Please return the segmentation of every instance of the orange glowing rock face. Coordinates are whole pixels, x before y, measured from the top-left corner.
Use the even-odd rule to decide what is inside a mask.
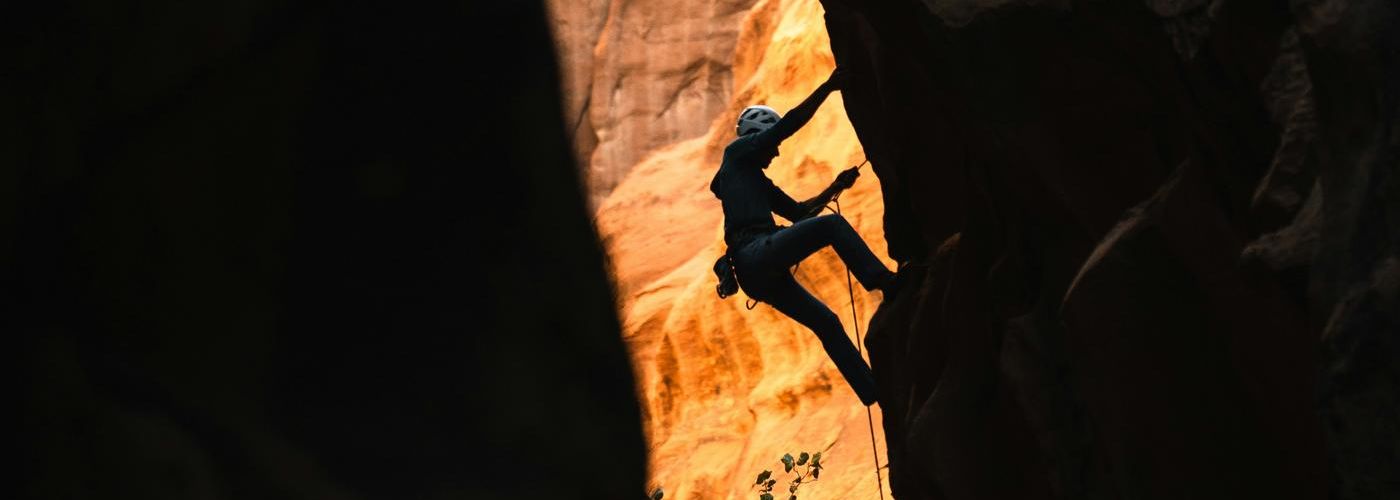
[[[783,112],[795,105],[828,76],[834,65],[818,0],[758,0],[742,19],[732,61],[733,91],[719,116],[694,116],[709,123],[708,133],[645,153],[598,205],[595,219],[611,258],[626,341],[632,353],[650,446],[650,487],[664,487],[667,499],[758,498],[751,486],[760,470],[783,468],[778,459],[784,452],[824,451],[821,480],[801,487],[800,498],[827,499],[878,498],[866,412],[825,354],[814,334],[765,305],[745,311],[743,294],[723,301],[716,297],[710,267],[723,250],[720,203],[707,189],[725,146],[734,136],[734,117],[747,104],[765,103]],[[841,169],[861,162],[865,157],[842,107],[840,93],[834,93],[805,128],[785,142],[767,174],[794,198],[803,199],[821,191]],[[854,341],[845,269],[829,248],[807,260],[795,271],[798,279],[837,313]],[[885,254],[879,182],[867,167],[855,187],[842,197],[842,211],[878,255]],[[878,303],[879,294],[868,294],[855,285],[855,303],[863,330]],[[885,459],[878,406],[873,414],[881,465]],[[591,165],[588,171],[619,171],[619,166]],[[648,92],[623,85],[619,92]],[[648,115],[624,119],[649,120]],[[606,50],[628,50],[615,45]]]

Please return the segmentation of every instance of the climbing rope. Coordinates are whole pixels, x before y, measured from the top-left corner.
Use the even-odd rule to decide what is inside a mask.
[[[857,340],[856,344],[859,354],[863,356],[863,341],[861,337],[860,321],[857,312],[854,296],[852,274],[848,266],[843,263],[846,271],[849,301]],[[883,485],[878,455],[878,450],[873,429],[873,417],[870,407],[866,406],[867,421],[875,469],[876,480],[879,491],[880,499],[884,500]],[[833,198],[836,214],[841,215],[840,194]],[[858,167],[867,163],[868,159]]]
[[[869,406],[865,406],[867,421],[874,463],[874,470],[881,500],[884,500],[883,484],[878,455],[878,449],[874,433],[873,414]],[[859,354],[864,358],[859,316],[856,308],[853,287],[853,276],[848,266],[845,266],[848,290],[848,295],[852,316],[852,323],[856,333],[857,340],[856,344]],[[834,209],[829,205],[817,209],[818,214],[822,209],[831,210],[841,216],[840,193],[837,193],[831,200],[835,205]],[[867,164],[870,160],[866,159],[860,164],[856,166],[857,170]],[[800,262],[790,271],[795,273],[799,266]],[[754,305],[746,304],[747,309],[752,309]]]

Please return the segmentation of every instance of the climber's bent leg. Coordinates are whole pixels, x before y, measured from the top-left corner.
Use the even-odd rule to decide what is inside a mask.
[[[769,285],[764,302],[810,329],[820,340],[826,352],[863,404],[870,405],[876,401],[876,386],[870,369],[845,332],[837,316],[793,279],[791,275],[785,274]]]
[[[830,214],[804,220],[769,236],[764,250],[765,264],[775,267],[791,267],[822,248],[831,245],[867,291],[883,286],[893,275],[874,254],[844,217],[838,214]]]

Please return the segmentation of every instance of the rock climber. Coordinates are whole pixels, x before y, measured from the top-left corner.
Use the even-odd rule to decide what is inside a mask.
[[[807,123],[830,93],[841,88],[845,80],[845,72],[838,67],[829,78],[784,117],[768,106],[756,105],[745,108],[739,115],[736,131],[738,136],[725,149],[721,165],[709,188],[721,200],[724,217],[724,237],[728,250],[726,256],[743,291],[752,299],[768,304],[813,331],[840,372],[866,407],[876,402],[876,387],[871,371],[846,334],[838,316],[799,284],[788,269],[821,249],[831,245],[866,290],[881,290],[888,301],[898,284],[896,277],[873,253],[841,214],[817,215],[836,195],[853,185],[860,173],[856,166],[841,172],[827,188],[814,197],[799,203],[775,185],[763,172],[779,153],[779,144]],[[788,227],[776,225],[772,212],[794,223]]]

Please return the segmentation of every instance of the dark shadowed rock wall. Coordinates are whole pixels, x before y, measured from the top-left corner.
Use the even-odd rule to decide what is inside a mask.
[[[880,385],[893,491],[901,499],[1116,498],[1392,498],[1400,495],[1398,393],[1400,378],[1400,131],[1400,7],[1384,1],[1166,1],[826,0],[827,24],[837,61],[855,73],[844,103],[884,189],[888,249],[912,276],[904,293],[882,305],[866,339]]]
[[[610,287],[564,133],[551,41],[540,2],[127,2],[47,1],[3,17],[6,46],[0,167],[0,309],[11,366],[18,367],[20,498],[637,498],[645,484],[645,452],[633,379],[620,336]]]

